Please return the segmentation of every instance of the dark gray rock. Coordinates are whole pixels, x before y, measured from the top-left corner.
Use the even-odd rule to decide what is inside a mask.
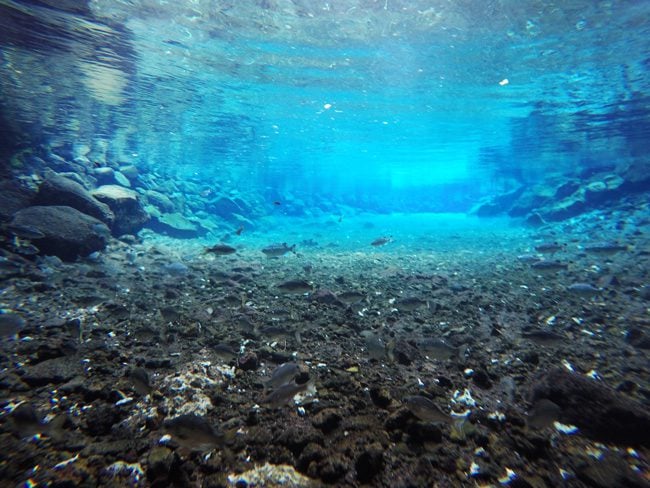
[[[2,180],[0,183],[0,221],[5,221],[10,220],[14,213],[23,208],[28,207],[35,196],[36,192],[22,185],[18,181],[12,180]]]
[[[650,161],[642,161],[638,160],[628,165],[620,174],[624,181],[624,182],[621,186],[621,190],[627,192],[650,191]]]
[[[115,219],[112,230],[113,235],[118,236],[124,234],[136,234],[145,224],[149,220],[149,216],[142,205],[135,191],[116,185],[103,185],[92,192],[93,196],[98,200],[108,205],[115,215]]]
[[[587,206],[585,201],[583,192],[577,192],[572,195],[564,199],[552,203],[539,209],[538,212],[544,221],[561,221],[579,215],[587,210]]]
[[[46,179],[41,185],[34,201],[35,205],[58,206],[65,206],[74,208],[85,214],[100,220],[105,223],[110,227],[113,223],[114,219],[113,213],[109,207],[96,199],[79,183],[51,172]]]
[[[69,206],[33,206],[15,212],[12,222],[13,225],[26,226],[32,227],[44,234],[43,238],[33,240],[34,245],[44,254],[57,256],[61,259],[71,261],[80,256],[86,256],[96,251],[103,250],[106,246],[110,233],[109,229],[104,223]]]
[[[113,169],[109,167],[98,167],[100,168],[95,168],[92,172],[93,175],[97,180],[100,185],[111,184],[116,183],[115,178],[115,173]]]
[[[83,372],[78,358],[74,357],[59,357],[41,362],[33,366],[29,366],[25,368],[25,373],[22,377],[22,381],[32,387],[39,387],[54,383],[55,384],[67,382]]]
[[[628,488],[640,488],[649,486],[648,482],[641,476],[633,471],[625,460],[612,453],[608,453],[601,459],[590,459],[576,470],[578,478],[588,486],[592,487],[601,488],[623,487]]]
[[[138,168],[134,165],[126,165],[120,167],[120,172],[133,183],[134,182],[138,179],[139,173],[139,172]]]
[[[589,205],[594,206],[599,205],[608,201],[616,199],[621,197],[621,187],[625,181],[620,176],[611,174],[590,182],[584,188],[585,200]]]
[[[233,214],[245,214],[245,210],[233,199],[226,197],[222,196],[209,204],[207,208],[213,213],[227,220],[231,220],[233,218]]]
[[[650,415],[644,406],[600,381],[561,369],[555,369],[542,378],[533,389],[532,402],[542,399],[549,399],[561,408],[560,422],[578,426],[582,434],[597,441],[617,443],[625,446],[650,445],[650,438],[647,434],[650,430]]]

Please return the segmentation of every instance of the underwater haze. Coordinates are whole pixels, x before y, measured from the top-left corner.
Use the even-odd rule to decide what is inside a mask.
[[[284,192],[318,207],[320,200],[378,211],[468,211],[480,197],[555,175],[610,167],[647,154],[650,32],[648,2],[536,1],[248,1],[238,2],[182,1],[176,2],[99,0],[86,2],[2,2],[2,104],[6,130],[55,147],[84,143],[94,151],[173,177],[215,181],[233,190],[259,192],[273,200]]]
[[[428,487],[433,486],[642,487],[650,481],[650,0],[0,0],[0,486],[299,487],[334,486]]]

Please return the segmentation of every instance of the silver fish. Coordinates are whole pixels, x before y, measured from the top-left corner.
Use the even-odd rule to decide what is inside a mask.
[[[417,395],[415,396],[409,396],[404,398],[404,403],[409,410],[419,419],[426,422],[441,423],[452,423],[453,419],[450,415],[446,414],[433,402],[424,396]]]
[[[274,389],[293,381],[300,372],[300,368],[298,364],[294,362],[287,362],[289,363],[284,363],[274,369],[271,375],[271,378],[264,383],[266,389]]]
[[[372,246],[377,247],[382,246],[389,243],[393,241],[393,240],[392,236],[385,236],[376,239],[370,243]]]
[[[600,294],[603,290],[592,285],[587,283],[575,283],[567,287],[567,291],[571,292],[573,294],[585,297],[589,297],[594,296]]]
[[[165,421],[163,425],[164,430],[172,436],[173,440],[182,446],[192,450],[203,451],[213,449],[223,444],[225,439],[224,434],[217,432],[211,424],[203,417],[193,414],[185,414]]]
[[[277,288],[283,293],[288,294],[302,294],[310,292],[313,288],[311,284],[304,280],[290,280],[277,284]]]
[[[268,257],[279,257],[284,255],[289,252],[293,252],[295,254],[296,245],[289,246],[285,243],[277,244],[272,244],[262,249],[262,252]]]
[[[284,406],[294,399],[295,396],[304,392],[315,393],[314,379],[302,384],[298,384],[294,382],[288,383],[281,386],[273,391],[262,400],[262,403],[267,405],[271,408],[278,408]]]
[[[237,251],[234,247],[224,244],[218,244],[211,247],[205,249],[205,253],[211,253],[220,256],[233,254]]]

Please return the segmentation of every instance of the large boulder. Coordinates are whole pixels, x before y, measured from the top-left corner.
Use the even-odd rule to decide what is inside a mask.
[[[11,179],[10,179],[0,181],[0,221],[9,221],[15,212],[30,205],[35,193],[34,191],[22,185],[18,181]]]
[[[15,213],[12,221],[12,225],[31,227],[36,229],[45,235],[41,238],[32,240],[35,246],[44,254],[57,256],[64,260],[71,261],[80,256],[85,256],[104,249],[110,234],[108,227],[101,221],[69,206],[32,206],[20,210]]]
[[[118,236],[125,234],[136,234],[150,218],[142,205],[136,192],[118,185],[103,185],[91,193],[98,200],[108,205],[115,215],[115,219],[112,230],[113,235]]]
[[[629,164],[625,169],[621,171],[621,177],[623,178],[624,182],[621,189],[627,192],[650,191],[650,161],[643,161],[639,160]]]
[[[175,206],[168,196],[164,194],[154,190],[146,190],[144,194],[148,202],[152,205],[158,208],[161,212],[172,213],[175,211]]]
[[[106,223],[109,227],[113,224],[115,217],[109,206],[101,202],[95,198],[79,183],[55,173],[51,172],[40,186],[34,202],[36,205],[45,206],[66,206],[74,208],[83,213]]]
[[[571,218],[581,214],[587,210],[587,206],[584,199],[584,192],[580,191],[568,197],[540,208],[536,211],[544,221],[559,221]]]
[[[234,213],[240,214],[245,213],[244,209],[233,199],[228,197],[222,196],[211,202],[208,208],[210,211],[223,218],[227,220],[231,220]]]
[[[650,440],[650,415],[644,405],[608,386],[603,382],[557,368],[550,371],[535,384],[532,393],[532,401],[547,399],[560,406],[561,412],[558,420],[563,423],[576,425],[586,437],[603,442],[608,442],[630,446],[650,446]]]
[[[195,238],[206,233],[206,229],[196,223],[191,221],[179,213],[174,213],[162,214],[157,211],[155,217],[149,222],[148,227],[157,232],[178,238]]]
[[[624,180],[619,176],[614,174],[610,174],[602,177],[587,184],[584,188],[586,202],[592,205],[597,205],[615,199],[622,197],[621,187],[624,183]]]

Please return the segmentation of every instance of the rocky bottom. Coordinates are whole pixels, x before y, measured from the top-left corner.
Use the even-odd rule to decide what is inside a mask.
[[[5,486],[323,486],[489,486],[546,487],[569,486],[622,487],[649,486],[648,336],[650,288],[647,223],[624,235],[623,248],[585,251],[590,241],[622,237],[595,224],[545,230],[509,240],[494,234],[479,240],[445,236],[445,252],[424,238],[410,247],[394,242],[362,252],[314,245],[272,260],[250,246],[224,257],[201,253],[202,247],[147,238],[131,242],[113,241],[101,256],[66,264],[48,257],[3,267],[2,356],[0,438],[0,478]],[[560,245],[541,258],[563,266],[532,267],[539,257],[519,256],[548,241]],[[283,363],[295,363],[274,374]]]

